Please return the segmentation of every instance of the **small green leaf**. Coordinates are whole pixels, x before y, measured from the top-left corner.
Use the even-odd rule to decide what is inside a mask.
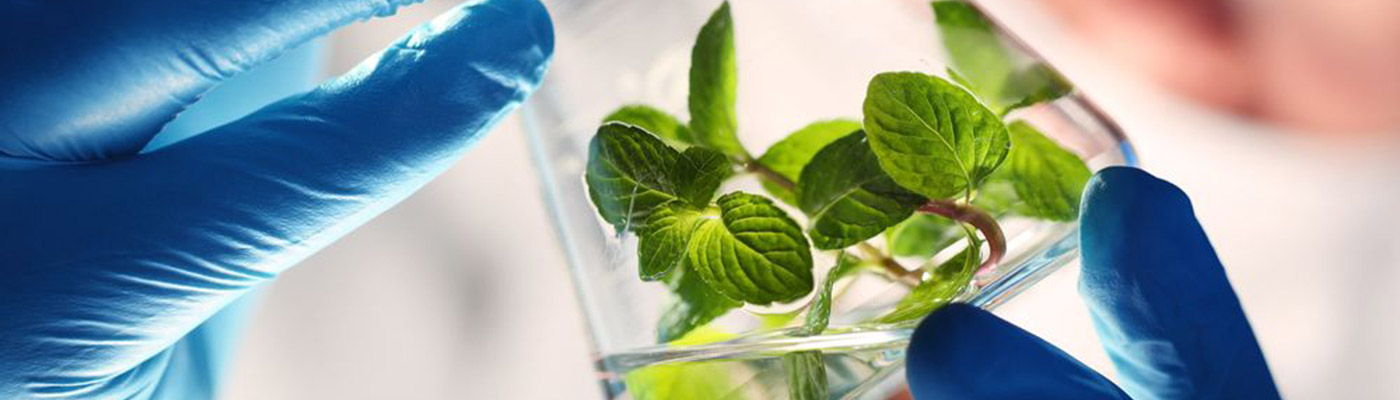
[[[1000,109],[1007,104],[1001,96],[1009,78],[1016,69],[1016,61],[1004,45],[991,24],[974,5],[959,0],[933,1],[932,6],[941,38],[955,70],[962,76],[963,83],[978,94],[994,108]]]
[[[876,235],[905,219],[920,205],[927,201],[924,197],[899,187],[882,169],[864,133],[858,131],[835,141],[819,151],[804,168],[798,183],[798,205],[809,217],[808,234],[818,249],[838,249],[853,245]]]
[[[689,362],[654,364],[630,371],[626,374],[625,381],[630,398],[637,400],[707,400],[724,398],[734,383],[726,367],[728,360],[705,362]]]
[[[761,165],[765,166],[792,181],[797,183],[803,168],[819,150],[834,141],[861,129],[861,124],[855,121],[838,119],[812,123],[798,130],[770,147],[758,160]],[[796,197],[792,190],[782,186],[765,180],[761,184],[773,196],[789,204],[797,205]]]
[[[1072,86],[1055,71],[1042,63],[1034,63],[1024,68],[1018,67],[1030,56],[1019,51],[998,34],[991,22],[973,5],[961,0],[944,1],[940,0],[932,3],[940,33],[953,65],[954,76],[957,81],[974,92],[993,109],[1003,115],[1015,109],[1058,98],[1072,91]]]
[[[1015,211],[1027,216],[1058,221],[1072,221],[1078,217],[1080,199],[1091,172],[1080,158],[1057,144],[1024,121],[1015,121],[1009,127],[1014,146],[1006,164],[1005,175],[1011,182],[1022,205]]]
[[[794,311],[779,313],[766,313],[757,315],[759,320],[758,329],[765,331],[780,329],[786,326],[802,314],[802,308]]]
[[[741,192],[732,192],[716,200],[721,212],[720,218],[708,218],[701,222],[689,245],[688,264],[713,288],[732,299],[759,305],[796,300],[811,292],[813,287],[812,258],[808,242],[802,234],[800,226],[767,198]]]
[[[974,240],[967,249],[940,265],[932,272],[932,276],[917,286],[897,304],[895,310],[876,320],[881,323],[895,323],[919,319],[951,301],[967,289],[980,263],[979,257],[980,243]]]
[[[604,220],[613,225],[618,232],[643,228],[647,216],[654,208],[678,198],[679,188],[673,177],[679,153],[639,127],[620,123],[611,123],[601,126],[590,143],[588,163],[585,178],[588,185],[590,198]]]
[[[694,271],[682,265],[677,267],[667,279],[667,283],[676,297],[668,304],[658,324],[657,335],[658,341],[662,343],[671,342],[687,336],[691,332],[733,309],[739,307],[742,303],[732,300],[717,292]]]
[[[745,159],[750,158],[736,135],[737,124],[735,110],[737,77],[733,25],[728,2],[723,2],[700,30],[692,51],[689,78],[689,104],[691,134],[697,143],[720,151],[733,157]]]
[[[677,164],[675,181],[680,183],[680,191],[681,197],[690,202],[693,206],[702,208],[707,206],[713,198],[720,185],[733,174],[730,160],[723,154],[711,149],[698,147],[690,147],[683,152]]]
[[[865,124],[871,147],[883,168],[897,184],[930,198],[941,199],[959,195],[974,189],[1003,162],[1009,149],[1008,132],[1000,117],[977,101],[972,95],[942,78],[914,72],[881,73],[871,80],[864,106]]]
[[[675,117],[665,112],[647,105],[635,104],[621,107],[604,118],[604,123],[613,122],[622,122],[639,127],[658,136],[664,141],[669,141],[678,144],[693,144],[693,139],[687,126],[683,124]]]
[[[827,400],[829,396],[828,380],[822,352],[814,350],[789,353],[783,356],[783,364],[788,376],[789,394],[788,398],[792,400]]]
[[[837,258],[837,264],[828,272],[821,292],[809,307],[805,319],[805,325],[797,331],[798,335],[807,336],[819,334],[827,328],[829,323],[832,299],[832,292],[837,281],[855,271],[860,270],[861,260],[841,252]]]
[[[946,247],[954,243],[963,236],[963,231],[959,225],[953,221],[944,217],[923,213],[918,213],[889,229],[886,233],[887,246],[892,255],[902,257],[911,257],[930,258]]]
[[[645,227],[638,231],[639,235],[638,252],[640,277],[644,281],[652,281],[662,279],[682,262],[691,237],[703,217],[701,211],[685,206],[679,202],[672,202],[657,208],[648,216]]]
[[[1073,87],[1068,80],[1044,63],[1036,63],[1013,75],[1005,89],[1006,94],[1002,96],[1016,101],[1002,109],[1001,114],[1005,115],[1011,111],[1043,102],[1049,102],[1069,94],[1073,91]]]

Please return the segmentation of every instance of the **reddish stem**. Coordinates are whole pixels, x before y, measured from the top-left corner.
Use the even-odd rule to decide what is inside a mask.
[[[988,243],[990,250],[989,257],[980,264],[978,274],[988,271],[999,263],[1006,253],[1006,240],[1000,227],[992,216],[984,211],[969,204],[960,204],[950,200],[932,200],[919,208],[919,211],[938,215],[971,225],[979,231]]]

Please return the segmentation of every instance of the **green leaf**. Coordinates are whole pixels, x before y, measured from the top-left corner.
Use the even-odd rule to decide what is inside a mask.
[[[994,216],[1000,216],[1017,212],[1023,205],[1020,199],[1016,194],[1015,188],[1010,178],[1007,177],[1007,168],[1003,168],[991,176],[978,190],[972,204],[977,207],[987,211]]]
[[[959,224],[947,218],[931,214],[919,213],[890,228],[886,233],[887,246],[892,255],[902,257],[911,257],[930,258],[946,247],[954,243],[963,236],[963,232]]]
[[[733,309],[739,307],[742,303],[732,300],[717,292],[701,279],[699,275],[692,270],[680,265],[667,279],[667,283],[676,297],[667,305],[658,324],[657,335],[658,341],[662,343],[676,341]]]
[[[735,110],[737,77],[733,25],[728,2],[723,2],[700,30],[692,51],[689,78],[689,104],[691,133],[697,143],[713,148],[731,156],[744,159],[750,158],[736,135],[736,119]]]
[[[820,249],[838,249],[853,245],[876,235],[905,219],[920,205],[927,201],[924,197],[899,187],[882,169],[863,132],[856,132],[835,141],[819,151],[805,167],[798,182],[798,206],[809,216],[808,233],[814,245]]]
[[[639,235],[638,252],[640,278],[644,281],[652,281],[662,279],[682,262],[688,245],[696,228],[704,216],[700,211],[686,206],[679,202],[672,202],[657,208],[648,216],[645,227],[638,231]]]
[[[680,122],[677,118],[665,112],[647,105],[635,104],[621,107],[604,118],[604,123],[613,122],[622,122],[639,127],[658,136],[664,141],[669,141],[678,144],[694,144],[688,127]]]
[[[896,309],[876,320],[881,323],[895,323],[919,319],[951,301],[967,289],[980,263],[979,257],[980,243],[974,240],[967,249],[937,267],[933,272],[931,277],[918,285],[896,305]]]
[[[798,181],[803,168],[819,150],[834,141],[861,129],[861,124],[855,121],[838,119],[812,123],[791,134],[773,145],[758,159],[759,163],[794,182]],[[775,197],[789,204],[797,205],[796,197],[792,190],[766,180],[761,182],[764,188]]]
[[[1091,172],[1083,161],[1075,154],[1063,148],[1024,121],[1015,121],[1009,127],[1014,146],[1006,164],[1005,175],[1012,184],[1022,205],[1015,211],[1027,216],[1059,221],[1072,221],[1078,217],[1080,199]]]
[[[690,202],[693,206],[702,208],[708,206],[720,185],[734,173],[730,161],[725,155],[714,150],[698,147],[687,148],[682,154],[676,168],[675,181],[680,183],[680,191],[681,197]]]
[[[654,136],[638,127],[621,123],[610,123],[601,126],[590,143],[588,164],[585,175],[591,200],[604,220],[613,225],[618,232],[642,229],[650,211],[662,204],[678,199],[679,188],[674,179],[674,170],[681,155]]]
[[[991,24],[975,6],[960,0],[934,1],[932,6],[944,46],[948,53],[954,69],[962,76],[964,84],[977,93],[992,107],[1000,109],[1007,104],[1001,96],[1010,77],[1016,69],[1016,60],[1004,45]]]
[[[1014,109],[1058,98],[1072,91],[1072,86],[1054,70],[1041,63],[1035,63],[1022,69],[1019,65],[1030,56],[1019,51],[998,34],[991,22],[972,4],[959,0],[946,1],[934,1],[932,5],[943,42],[952,62],[956,80],[974,92],[993,109],[1002,115]]]
[[[1001,114],[1004,115],[1013,110],[1044,102],[1049,102],[1069,94],[1074,89],[1068,80],[1044,63],[1036,63],[1013,75],[1005,89],[1006,93],[1002,96],[1009,99],[1015,99],[1015,102],[1002,109]]]
[[[667,363],[650,365],[630,371],[626,374],[625,381],[630,398],[637,400],[707,400],[724,398],[733,385],[727,364],[733,361],[721,360],[722,361]]]
[[[732,192],[721,197],[716,201],[721,211],[720,218],[708,218],[701,222],[688,248],[688,264],[712,287],[732,299],[759,305],[796,300],[809,293],[813,289],[812,258],[807,240],[802,234],[800,226],[767,198],[742,192]]]
[[[897,184],[930,198],[941,199],[965,193],[975,188],[1003,162],[1010,147],[1007,129],[998,115],[976,101],[971,94],[941,78],[914,72],[879,73],[870,83],[864,105],[865,125],[872,149],[878,158],[880,165]]]
[[[789,353],[783,356],[783,364],[788,376],[789,394],[788,398],[792,400],[826,400],[829,396],[829,391],[825,364],[821,351],[812,350]]]
[[[797,331],[798,335],[807,336],[819,334],[827,328],[829,324],[832,296],[832,292],[836,283],[842,278],[861,268],[861,260],[841,252],[837,258],[837,264],[828,272],[821,292],[809,307],[805,319],[805,325]]]
[[[803,313],[804,309],[796,309],[798,310],[780,313],[772,313],[756,314],[759,320],[758,329],[765,331],[780,329],[786,326]]]

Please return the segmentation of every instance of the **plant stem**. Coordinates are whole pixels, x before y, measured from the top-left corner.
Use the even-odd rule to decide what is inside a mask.
[[[949,200],[932,200],[919,208],[919,211],[939,215],[957,221],[971,225],[980,231],[990,248],[990,253],[987,259],[980,264],[978,273],[986,272],[1000,262],[1006,252],[1007,243],[1004,234],[999,225],[990,214],[970,204],[962,204]]]
[[[791,180],[779,173],[760,163],[756,160],[751,160],[745,163],[745,170],[757,174],[762,178],[767,181],[791,190],[795,189],[795,183]]]
[[[911,286],[917,286],[922,278],[922,272],[909,270],[892,258],[886,255],[876,247],[865,242],[860,242],[857,246],[865,256],[877,263],[896,281]],[[795,189],[795,183],[788,178],[755,160],[749,160],[744,165],[745,170],[758,175],[765,180],[790,190]]]
[[[922,273],[906,269],[894,259],[883,254],[881,250],[865,242],[862,242],[856,245],[866,256],[874,260],[895,280],[906,284],[910,286],[916,286],[922,281]]]

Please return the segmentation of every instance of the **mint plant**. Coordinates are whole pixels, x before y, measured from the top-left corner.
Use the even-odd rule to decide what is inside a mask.
[[[931,4],[952,62],[949,79],[918,72],[884,72],[871,78],[859,120],[834,119],[812,123],[779,141],[756,158],[741,144],[736,115],[737,76],[734,26],[728,2],[722,3],[700,30],[691,52],[688,122],[655,107],[629,104],[608,115],[591,141],[585,179],[598,215],[618,233],[638,237],[638,279],[664,284],[674,295],[656,329],[659,343],[675,342],[743,304],[762,305],[792,302],[811,297],[802,326],[789,332],[795,335],[820,335],[829,325],[834,286],[841,278],[874,273],[912,288],[892,311],[869,322],[900,323],[916,320],[968,291],[976,274],[998,264],[1006,253],[1006,240],[997,219],[1012,216],[1057,221],[1072,221],[1078,214],[1079,196],[1091,172],[1083,161],[1024,121],[1005,119],[1013,110],[1063,97],[1073,89],[1047,65],[1019,60],[977,9],[959,1],[937,1]],[[827,398],[821,351],[804,351],[784,356],[793,398]],[[903,267],[895,257],[929,258],[960,242],[965,245],[955,256],[926,271]],[[757,177],[767,195],[737,191],[719,194],[722,184],[736,177]],[[837,256],[815,296],[813,248]],[[884,248],[867,242],[883,235]],[[791,207],[802,213],[801,219],[788,214]]]

